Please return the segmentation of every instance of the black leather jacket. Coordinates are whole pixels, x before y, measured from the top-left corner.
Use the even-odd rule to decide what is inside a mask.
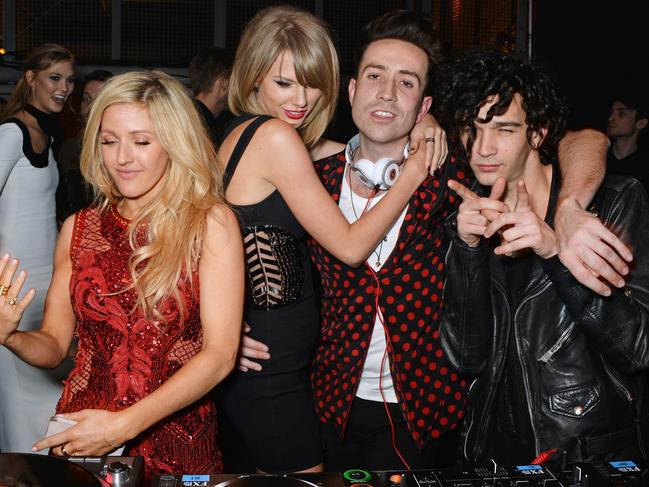
[[[475,378],[469,392],[470,409],[465,426],[463,452],[466,460],[474,462],[484,461],[485,450],[494,422],[494,411],[497,388],[502,378],[509,333],[515,333],[536,454],[554,448],[568,451],[568,461],[601,461],[624,457],[637,459],[646,458],[641,434],[649,411],[647,396],[649,360],[649,206],[646,192],[638,181],[622,177],[607,177],[589,209],[626,242],[630,243],[635,258],[625,289],[614,290],[610,297],[599,296],[578,283],[556,257],[546,260],[536,257],[518,308],[512,312],[502,263],[507,257],[495,255],[492,250],[495,242],[484,240],[477,248],[470,248],[455,235],[447,255],[447,276],[444,294],[444,317],[441,332],[442,343],[452,364],[464,375]],[[449,227],[454,234],[455,218],[450,218]],[[553,183],[553,195],[559,190]]]

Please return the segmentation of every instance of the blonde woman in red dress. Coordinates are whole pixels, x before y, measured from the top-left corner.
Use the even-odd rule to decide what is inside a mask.
[[[184,87],[170,76],[157,72],[123,74],[108,81],[91,109],[82,152],[82,171],[98,193],[97,204],[65,220],[55,253],[54,274],[47,296],[44,320],[39,331],[25,332],[17,330],[21,316],[34,297],[34,290],[20,292],[27,273],[18,271],[19,262],[7,255],[0,259],[0,284],[9,289],[0,299],[0,342],[24,361],[39,367],[55,367],[66,355],[75,332],[80,339],[75,368],[68,378],[56,411],[77,424],[34,444],[34,451],[50,447],[55,455],[103,455],[124,444],[126,455],[143,455],[147,479],[157,472],[218,472],[223,468],[216,442],[216,410],[207,393],[232,370],[236,357],[242,317],[244,276],[241,238],[236,218],[223,202],[221,176],[213,146]]]

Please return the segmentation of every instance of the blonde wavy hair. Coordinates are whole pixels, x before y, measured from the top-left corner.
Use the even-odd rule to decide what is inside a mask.
[[[236,54],[229,85],[228,103],[231,111],[236,114],[247,113],[261,115],[266,114],[256,96],[256,87],[263,79],[276,59],[286,51],[292,53],[297,82],[302,85],[322,90],[322,94],[313,109],[298,130],[306,146],[310,147],[318,141],[333,118],[337,103],[339,88],[339,62],[337,52],[327,29],[322,21],[307,11],[288,6],[275,6],[261,10],[248,23],[242,35]]]
[[[108,211],[123,198],[103,162],[99,133],[104,111],[115,103],[141,104],[146,110],[159,139],[169,158],[169,162],[161,189],[151,203],[140,209],[130,223],[128,232],[129,242],[133,251],[129,259],[129,267],[132,283],[127,289],[135,288],[138,298],[133,310],[140,308],[146,316],[164,320],[157,306],[170,297],[176,301],[183,321],[187,312],[178,286],[184,281],[195,294],[198,289],[197,283],[193,282],[198,263],[208,213],[213,206],[224,202],[221,170],[213,144],[187,91],[180,82],[161,71],[123,73],[108,80],[93,103],[85,130],[81,155],[81,172],[94,188],[100,211]]]

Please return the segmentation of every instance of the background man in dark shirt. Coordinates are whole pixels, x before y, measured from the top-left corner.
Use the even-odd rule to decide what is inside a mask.
[[[634,177],[642,182],[645,188],[649,190],[649,152],[646,148],[646,140],[642,140],[645,146],[641,144],[641,137],[646,134],[649,118],[649,104],[647,100],[647,87],[641,87],[627,86],[619,89],[619,93],[615,95],[608,120],[607,133],[611,141],[611,146],[608,153],[607,162],[607,172],[614,174],[622,174]]]
[[[224,125],[232,116],[227,109],[228,86],[233,60],[232,54],[229,50],[218,48],[202,48],[194,56],[189,65],[189,73],[190,85],[195,97],[196,105],[212,135],[213,140],[216,146],[220,144]]]

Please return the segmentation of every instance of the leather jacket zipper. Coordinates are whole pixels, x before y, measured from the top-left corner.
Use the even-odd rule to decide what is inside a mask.
[[[472,427],[474,425],[475,413],[475,408],[471,407],[471,416],[464,439],[464,443],[463,447],[464,453],[464,458],[469,459],[467,448],[469,436],[470,436]],[[471,383],[468,390],[468,396],[471,397],[471,391],[476,383],[477,383],[478,379],[474,379]]]
[[[567,341],[572,338],[575,327],[575,323],[572,323],[560,336],[553,346],[538,360],[544,363],[548,363],[553,356],[563,345]]]
[[[517,318],[522,307],[529,301],[537,297],[551,286],[551,282],[548,278],[547,282],[536,291],[522,300],[515,312],[513,321],[517,353],[520,363],[527,402],[527,407],[531,426],[534,437],[534,441],[536,452],[534,453],[539,454],[541,450],[539,443],[536,427],[533,416],[532,405],[532,395],[530,390],[529,381],[526,368],[522,358],[520,347],[520,341],[519,328],[517,322]]]
[[[633,396],[627,388],[621,381],[614,372],[608,366],[605,360],[602,357],[602,361],[604,368],[605,372],[606,372],[614,386],[617,387],[624,396],[631,406],[633,402]]]
[[[469,459],[467,452],[467,447],[472,427],[474,423],[475,415],[475,408],[471,407],[471,420],[467,429],[467,432],[465,436],[464,449],[465,458]],[[505,292],[501,285],[496,281],[492,281],[494,286],[502,295],[508,305],[504,308],[509,316],[509,301]],[[479,443],[485,435],[485,430],[489,421],[484,419],[484,416],[483,419],[480,430],[476,433]],[[493,401],[495,389],[491,390],[488,395],[485,401],[484,410],[490,410]],[[472,388],[478,381],[478,379],[474,379],[469,388],[468,396],[470,401]],[[501,361],[501,369],[502,367],[502,359]]]

